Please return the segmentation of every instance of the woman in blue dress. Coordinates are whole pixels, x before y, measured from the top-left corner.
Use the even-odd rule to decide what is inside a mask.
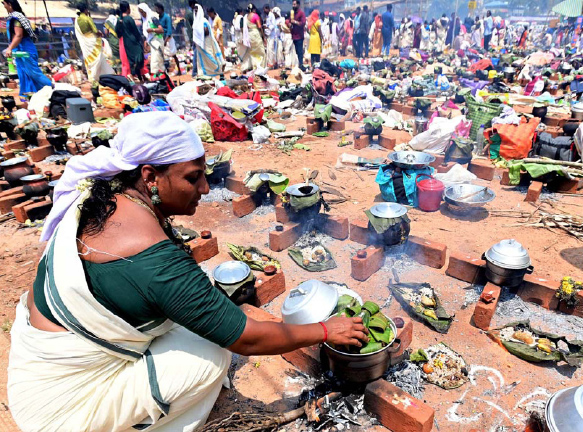
[[[25,52],[25,56],[17,56],[15,59],[16,66],[19,79],[20,95],[24,95],[30,93],[34,93],[46,86],[52,86],[51,80],[44,75],[38,65],[38,53],[33,41],[37,38],[35,35],[29,21],[24,15],[21,7],[17,0],[4,0],[3,4],[8,13],[7,22],[7,30],[10,43],[8,47],[4,52],[4,56],[8,58],[12,57],[14,51]]]

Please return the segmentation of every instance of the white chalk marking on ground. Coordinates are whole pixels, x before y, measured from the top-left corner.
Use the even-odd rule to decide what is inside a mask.
[[[493,368],[485,366],[477,365],[472,365],[470,368],[469,377],[470,381],[473,386],[477,386],[475,375],[479,372],[489,372],[497,377],[500,381],[500,385],[498,387],[491,376],[488,377],[488,379],[492,384],[495,391],[499,388],[503,388],[505,381],[501,373],[497,370]]]
[[[464,400],[469,390],[466,390],[459,400],[452,405],[448,410],[446,414],[446,419],[452,422],[465,424],[474,422],[480,419],[483,413],[479,413],[471,417],[462,417],[457,414],[457,410]]]
[[[545,404],[547,399],[553,395],[549,391],[541,387],[537,387],[529,394],[525,396],[517,402],[514,408],[515,409],[519,408],[524,402],[536,396],[540,396],[544,397]],[[527,406],[535,404],[542,401],[542,399],[537,399],[526,404],[523,408],[526,408]]]
[[[480,401],[497,410],[500,412],[514,424],[517,425],[520,424],[514,420],[505,410],[498,405],[493,402],[477,397],[473,397],[474,400]]]

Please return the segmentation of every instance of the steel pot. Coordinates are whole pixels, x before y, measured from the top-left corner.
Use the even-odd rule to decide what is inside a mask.
[[[323,321],[329,317],[336,307],[339,295],[337,290],[333,287],[325,283],[318,280],[309,280],[302,283],[296,288],[292,289],[290,293],[286,298],[282,306],[282,317],[284,322],[290,324],[310,324]]]
[[[555,393],[547,402],[545,413],[546,422],[550,432],[579,432],[583,430],[583,385],[561,390]]]
[[[516,72],[515,68],[511,67],[505,67],[503,71],[505,79],[510,83],[512,83],[514,80],[514,76]]]
[[[395,338],[391,343],[379,351],[369,354],[352,354],[341,352],[333,348],[327,343],[323,343],[324,352],[328,360],[330,370],[340,379],[348,382],[362,384],[371,382],[381,378],[390,366],[391,354],[398,352],[401,346],[400,340]],[[388,320],[394,335],[397,335],[397,328],[392,320],[389,317]]]
[[[583,121],[583,103],[578,103],[571,106],[571,117],[578,120]]]
[[[12,187],[21,186],[20,178],[29,175],[34,174],[33,168],[27,163],[28,159],[27,157],[20,157],[16,158],[9,159],[1,163],[0,162],[0,166],[3,170],[5,179],[10,185]]]
[[[414,126],[414,130],[413,135],[415,136],[427,130],[428,119],[427,118],[418,116],[419,117],[415,117]]]
[[[249,276],[251,272],[250,268],[246,263],[239,261],[226,261],[217,266],[213,271],[213,278],[215,281],[215,286],[225,292],[234,303],[238,305],[249,302],[254,298],[256,293],[255,284],[255,278],[253,278],[236,289],[236,285],[246,280]]]
[[[23,185],[23,191],[28,198],[45,196],[48,195],[51,189],[48,182],[46,178],[43,174],[34,174],[21,177],[20,180]]]
[[[510,287],[518,287],[523,281],[525,274],[531,274],[533,270],[528,252],[524,248],[520,243],[513,239],[506,239],[494,245],[486,252],[482,255],[482,259],[486,260],[486,278],[491,282],[498,285]]]
[[[370,222],[368,224],[368,228],[369,232],[386,246],[392,246],[405,243],[410,233],[410,222],[407,216],[407,208],[400,204],[396,203],[382,203],[374,205],[369,211],[378,218],[391,219],[393,220],[393,224],[386,231],[381,234],[378,234]]]

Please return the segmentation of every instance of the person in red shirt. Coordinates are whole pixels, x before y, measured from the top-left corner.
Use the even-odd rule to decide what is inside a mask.
[[[291,17],[291,22],[292,26],[291,30],[292,38],[295,49],[298,59],[298,63],[301,70],[304,71],[303,61],[304,57],[304,34],[306,21],[306,17],[304,13],[300,8],[300,4],[299,0],[293,0],[292,6]]]

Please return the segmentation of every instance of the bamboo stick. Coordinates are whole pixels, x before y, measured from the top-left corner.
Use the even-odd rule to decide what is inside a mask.
[[[524,163],[537,163],[546,164],[559,165],[578,168],[582,168],[583,170],[583,163],[572,162],[566,161],[559,161],[551,159],[541,158],[526,158],[521,161]]]

